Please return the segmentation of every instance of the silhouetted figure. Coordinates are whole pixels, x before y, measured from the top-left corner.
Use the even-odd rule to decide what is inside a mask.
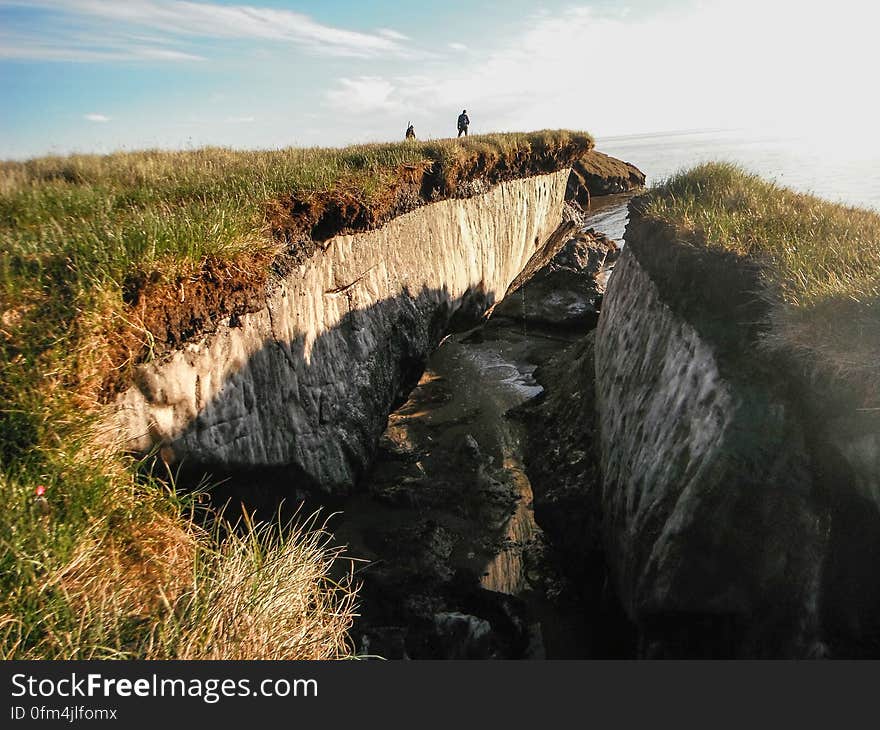
[[[405,137],[408,140],[417,138],[416,137],[413,124],[410,122],[406,130]]]
[[[466,110],[462,110],[464,111],[459,115],[457,124],[458,126],[458,137],[460,137],[463,133],[467,138],[468,134],[468,128],[470,121]]]

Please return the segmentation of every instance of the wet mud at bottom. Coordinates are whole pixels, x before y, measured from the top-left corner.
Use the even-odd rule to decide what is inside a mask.
[[[352,633],[359,654],[389,658],[568,658],[592,656],[588,618],[534,518],[531,487],[523,461],[524,425],[507,412],[543,391],[533,376],[537,366],[572,342],[567,336],[545,332],[524,332],[521,324],[487,327],[447,337],[428,362],[424,374],[406,402],[390,416],[374,466],[361,483],[358,494],[347,501],[334,531],[337,541],[347,545],[350,554],[366,560],[357,573],[362,582],[361,615]]]

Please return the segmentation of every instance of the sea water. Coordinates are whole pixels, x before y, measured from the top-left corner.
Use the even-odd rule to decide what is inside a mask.
[[[767,179],[800,192],[811,193],[832,201],[880,211],[880,143],[840,134],[833,139],[810,134],[733,130],[704,130],[645,134],[620,137],[597,138],[596,147],[599,151],[632,163],[646,174],[648,186],[654,184],[677,172],[707,161],[733,162]],[[621,241],[626,221],[625,200],[612,196],[608,200],[596,199],[588,224],[616,240]]]

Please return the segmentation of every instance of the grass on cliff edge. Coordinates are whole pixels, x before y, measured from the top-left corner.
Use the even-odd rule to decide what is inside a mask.
[[[0,247],[9,255],[30,261],[63,258],[75,266],[81,285],[98,278],[120,281],[134,268],[191,266],[210,254],[224,259],[251,250],[254,245],[271,247],[275,242],[267,240],[266,209],[279,199],[304,203],[318,195],[335,195],[341,200],[355,200],[369,206],[378,205],[404,175],[436,167],[437,178],[452,187],[458,174],[491,176],[497,170],[511,170],[511,176],[528,174],[530,161],[549,163],[559,170],[594,145],[589,134],[559,130],[474,136],[468,139],[361,145],[343,148],[291,148],[274,151],[239,151],[217,148],[178,152],[155,151],[42,158],[28,161],[0,163]]]
[[[832,203],[811,195],[797,193],[767,181],[730,163],[707,163],[673,176],[647,193],[645,215],[671,222],[693,243],[719,247],[759,261],[768,286],[767,291],[773,303],[768,344],[804,354],[840,376],[853,379],[868,397],[868,406],[879,406],[877,364],[880,360],[880,215],[868,210]]]
[[[313,231],[377,226],[393,215],[439,196],[456,196],[463,181],[480,178],[492,181],[563,168],[594,144],[589,134],[563,130],[476,136],[467,139],[363,145],[339,149],[321,148],[247,152],[216,148],[181,152],[154,151],[48,158],[0,163],[0,335],[13,353],[30,359],[36,352],[60,353],[62,361],[49,368],[54,372],[78,361],[76,380],[91,381],[90,389],[106,386],[106,371],[124,366],[126,359],[150,357],[154,342],[167,337],[144,323],[138,300],[147,291],[155,303],[201,277],[213,283],[225,276],[261,286],[276,255],[309,251],[306,241]],[[0,399],[3,387],[19,377],[0,372]],[[119,351],[110,358],[102,342],[111,341]],[[77,338],[75,328],[92,332],[91,339]]]

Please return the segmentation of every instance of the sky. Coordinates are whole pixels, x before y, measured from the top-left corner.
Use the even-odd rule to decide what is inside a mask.
[[[774,131],[796,129],[851,142],[877,138],[876,38],[880,10],[865,0],[584,0],[526,0],[417,2],[344,0],[303,1],[295,0],[0,0],[0,158],[159,147],[176,149],[213,145],[255,149],[400,139],[411,120],[420,138],[454,136],[456,116],[467,107],[474,133],[563,127],[589,130],[599,138],[674,130],[754,128]]]

